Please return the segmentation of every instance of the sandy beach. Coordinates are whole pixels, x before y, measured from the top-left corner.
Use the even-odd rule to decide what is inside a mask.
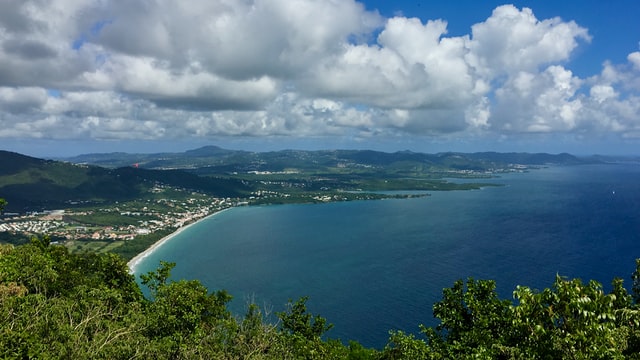
[[[137,266],[142,260],[151,254],[161,246],[183,231],[191,226],[196,224],[204,220],[219,214],[231,208],[227,208],[222,210],[218,211],[200,219],[187,225],[181,227],[172,233],[162,238],[153,244],[145,250],[134,257],[127,263],[131,273],[134,273]]]

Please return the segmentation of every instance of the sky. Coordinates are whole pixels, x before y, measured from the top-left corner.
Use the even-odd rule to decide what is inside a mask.
[[[1,0],[0,13],[0,148],[38,157],[58,157],[97,152],[153,152],[182,151],[210,144],[237,150],[266,151],[288,149],[370,149],[390,152],[406,150],[430,153],[446,151],[515,151],[587,154],[640,154],[640,3],[636,0],[515,1],[508,3],[494,1],[268,0]]]

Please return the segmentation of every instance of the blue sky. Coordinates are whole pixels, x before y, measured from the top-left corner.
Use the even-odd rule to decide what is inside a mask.
[[[187,2],[129,0],[121,1],[23,1],[0,2],[0,148],[41,157],[67,156],[84,153],[121,151],[134,152],[181,151],[212,144],[228,148],[254,150],[355,148],[388,151],[532,151],[640,155],[640,6],[637,1],[437,1],[196,0]]]
[[[617,63],[625,62],[628,54],[640,50],[640,26],[636,23],[640,13],[640,4],[636,1],[623,0],[619,1],[584,0],[549,1],[474,1],[470,0],[448,1],[390,1],[378,0],[365,2],[369,9],[378,9],[383,15],[391,17],[398,13],[402,13],[409,17],[416,16],[422,19],[432,19],[441,18],[448,21],[449,35],[459,36],[469,34],[471,25],[486,20],[492,9],[505,4],[512,4],[519,8],[527,7],[532,9],[539,20],[559,17],[567,21],[571,20],[588,29],[593,39],[591,43],[578,49],[571,59],[571,70],[579,76],[591,76],[601,71],[602,63],[608,60]]]

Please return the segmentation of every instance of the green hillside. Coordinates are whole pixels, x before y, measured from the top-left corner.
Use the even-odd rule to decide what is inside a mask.
[[[493,152],[473,153],[447,153],[429,154],[405,151],[391,153],[368,150],[320,150],[316,151],[290,150],[263,152],[253,152],[228,150],[213,146],[209,146],[180,153],[134,154],[117,153],[103,154],[88,154],[65,159],[69,162],[98,165],[108,167],[119,167],[137,164],[141,167],[152,169],[186,169],[204,174],[250,171],[283,171],[289,169],[320,172],[338,166],[385,168],[393,168],[404,171],[418,167],[426,170],[461,169],[486,170],[507,167],[514,164],[531,165],[558,164],[578,164],[586,161],[569,154],[497,153]]]
[[[195,190],[222,197],[239,196],[247,192],[248,188],[239,181],[212,177],[205,178],[179,170],[166,171],[142,169],[128,167],[109,169],[91,165],[80,165],[67,162],[44,160],[6,151],[0,151],[0,196],[8,201],[7,212],[20,212],[45,208],[67,207],[79,204],[108,202],[129,200],[141,197],[156,183]]]

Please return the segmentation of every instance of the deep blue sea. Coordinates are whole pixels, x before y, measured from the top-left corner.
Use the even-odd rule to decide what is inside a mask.
[[[432,305],[441,298],[442,288],[452,286],[455,280],[469,278],[496,280],[500,296],[511,299],[516,284],[539,289],[551,286],[556,274],[600,281],[607,290],[613,277],[621,277],[629,285],[636,258],[640,258],[640,164],[609,164],[541,168],[526,173],[508,174],[489,181],[505,185],[470,191],[434,192],[429,197],[394,200],[345,202],[314,205],[285,205],[235,208],[207,219],[185,230],[142,261],[135,270],[140,273],[155,269],[161,260],[177,262],[172,278],[200,279],[210,290],[225,289],[234,296],[230,308],[241,316],[249,300],[272,312],[283,311],[287,300],[309,295],[308,309],[335,324],[328,337],[356,340],[366,346],[383,347],[387,342],[389,330],[396,329],[417,333],[419,324],[434,326],[437,322],[432,315]]]

